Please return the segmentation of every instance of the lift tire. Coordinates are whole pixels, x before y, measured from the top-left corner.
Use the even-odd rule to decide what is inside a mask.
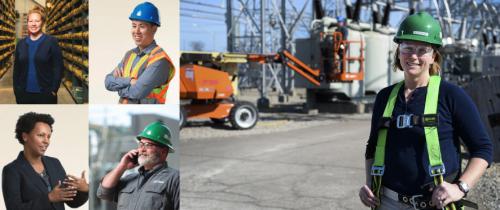
[[[253,128],[256,124],[259,118],[258,110],[255,105],[249,102],[245,101],[238,101],[235,105],[231,110],[230,113],[229,120],[233,128],[242,130],[249,129]]]
[[[186,125],[187,119],[187,114],[185,108],[182,106],[180,106],[179,117],[179,130],[180,130]]]

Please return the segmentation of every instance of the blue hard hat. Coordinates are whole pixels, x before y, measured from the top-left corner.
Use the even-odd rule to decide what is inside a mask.
[[[336,17],[338,23],[339,22],[345,22],[346,18],[345,20],[345,17],[344,17],[340,15]]]
[[[131,20],[136,20],[148,22],[155,24],[158,26],[160,26],[159,12],[156,6],[153,4],[149,2],[145,2],[136,6],[131,14],[129,18]]]

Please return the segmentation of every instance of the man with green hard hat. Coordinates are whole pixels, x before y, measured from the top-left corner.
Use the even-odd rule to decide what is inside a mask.
[[[167,210],[179,210],[179,171],[169,167],[166,161],[168,153],[173,153],[174,149],[171,143],[171,133],[169,128],[164,124],[160,122],[154,122],[145,127],[143,131],[136,137],[138,142],[138,148],[130,151],[123,156],[117,167],[107,174],[103,178],[97,192],[97,196],[102,199],[117,202],[118,209],[133,210],[141,210],[145,209],[152,210],[158,209]],[[136,172],[123,177],[122,176],[126,170],[136,167],[140,166]]]

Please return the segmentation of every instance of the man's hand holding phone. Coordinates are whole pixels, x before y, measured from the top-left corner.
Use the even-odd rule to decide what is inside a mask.
[[[134,149],[130,151],[123,156],[120,162],[121,165],[127,169],[131,169],[137,166],[138,164],[138,157],[139,153],[137,149]]]

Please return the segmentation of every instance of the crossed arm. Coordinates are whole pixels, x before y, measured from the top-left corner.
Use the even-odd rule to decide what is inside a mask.
[[[146,97],[153,89],[162,85],[168,80],[171,66],[169,62],[165,60],[161,60],[149,65],[142,73],[138,78],[130,78],[122,77],[123,73],[123,68],[122,70],[121,64],[110,73],[106,76],[105,83],[106,89],[113,91],[117,91],[120,97],[135,100],[139,100]]]

